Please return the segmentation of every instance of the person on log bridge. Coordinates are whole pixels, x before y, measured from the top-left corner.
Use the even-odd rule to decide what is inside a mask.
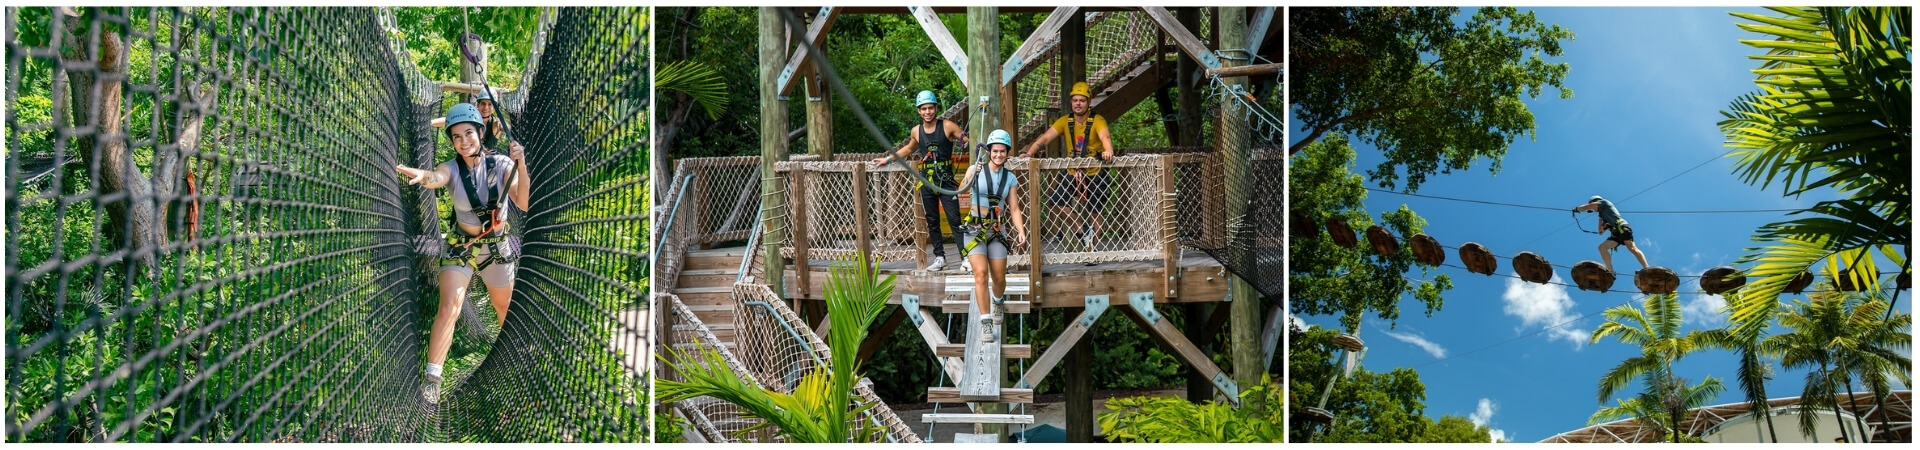
[[[1599,214],[1599,232],[1603,233],[1611,231],[1611,235],[1598,246],[1600,254],[1608,272],[1614,272],[1611,261],[1611,252],[1622,244],[1635,256],[1644,269],[1650,267],[1644,254],[1635,246],[1633,230],[1626,220],[1622,218],[1613,203],[1595,194],[1586,204],[1573,208],[1574,212],[1590,212]]]
[[[510,156],[490,153],[482,144],[485,128],[481,114],[473,104],[462,103],[451,107],[446,116],[447,132],[457,157],[430,170],[397,165],[394,170],[411,184],[427,189],[439,189],[451,183],[460,184],[449,192],[454,211],[449,219],[446,250],[439,260],[438,278],[440,302],[430,333],[426,373],[429,384],[422,391],[428,402],[437,403],[443,367],[452,343],[453,331],[472,278],[477,271],[485,285],[498,323],[503,324],[511,301],[516,262],[520,252],[517,240],[507,234],[508,200],[520,211],[526,211],[530,193],[529,177],[525,162],[525,149],[517,142],[510,142]]]
[[[1024,243],[1026,226],[1018,192],[1019,182],[1005,167],[1013,144],[1010,132],[995,130],[989,135],[987,164],[972,164],[964,178],[971,181],[959,191],[972,193],[964,251],[970,267],[985,267],[986,271],[973,271],[975,305],[981,313],[982,343],[995,343],[994,329],[1000,320],[994,309],[1004,309],[1006,285],[1007,258],[1010,247]],[[988,276],[992,277],[990,305],[983,294],[989,292]],[[1011,229],[1005,226],[1010,219]]]
[[[1022,152],[1019,157],[1028,158],[1036,154],[1039,148],[1063,136],[1069,138],[1069,158],[1093,158],[1109,164],[1115,159],[1107,119],[1091,111],[1091,88],[1086,82],[1078,82],[1071,87],[1070,96],[1072,115],[1057,119],[1048,130]],[[1057,212],[1079,227],[1077,240],[1085,246],[1084,251],[1095,251],[1102,228],[1101,213],[1110,194],[1110,182],[1103,168],[1067,170],[1067,176],[1048,194],[1048,202]]]
[[[883,166],[892,162],[897,158],[908,158],[915,154],[915,148],[921,149],[920,168],[929,182],[936,183],[944,190],[954,190],[958,184],[954,177],[953,149],[957,143],[965,149],[967,138],[963,129],[957,124],[936,118],[940,111],[938,99],[933,91],[922,90],[915,98],[921,121],[900,148],[884,157],[873,159],[873,163]],[[945,268],[944,238],[940,223],[941,211],[945,211],[949,228],[958,233],[961,217],[957,196],[941,194],[923,185],[918,187],[927,225],[933,258],[926,270],[939,271]]]

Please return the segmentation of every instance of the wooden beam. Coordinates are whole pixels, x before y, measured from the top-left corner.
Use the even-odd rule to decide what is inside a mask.
[[[779,96],[788,96],[802,77],[804,68],[810,63],[810,59],[813,55],[807,51],[807,46],[800,46],[790,57],[779,73],[777,83]],[[807,31],[807,39],[815,48],[824,46],[826,33],[837,19],[845,8],[828,7],[820,7]]]
[[[1041,232],[1046,207],[1042,201],[1041,196],[1044,189],[1040,188],[1042,179],[1040,168],[1041,164],[1029,164],[1028,169],[1029,188],[1023,190],[1028,194],[1023,208],[1029,217],[1026,222],[1028,234],[1027,239],[1029,258],[1028,272],[1034,274],[1042,274],[1044,253],[1038,249],[1044,247]],[[1043,287],[1044,276],[1029,276],[1031,303],[1045,306],[1046,298]]]
[[[437,84],[443,92],[455,92],[472,95],[476,94],[483,89],[483,85],[479,83],[447,82],[438,82]]]
[[[962,398],[958,388],[952,387],[933,387],[928,390],[927,403],[969,403],[979,401]],[[1000,390],[1000,394],[993,403],[1019,403],[1028,404],[1033,403],[1033,389],[1018,389],[1009,388]]]
[[[942,312],[947,313],[964,313],[974,309],[974,305],[970,301],[962,300],[948,301],[942,303]],[[1003,312],[1010,314],[1025,314],[1031,312],[1031,302],[1010,300],[1005,302]]]
[[[908,318],[907,312],[902,308],[894,308],[889,310],[879,327],[873,330],[863,341],[858,352],[856,361],[867,361],[889,340],[897,326]]]
[[[1001,344],[1001,353],[1005,358],[1026,359],[1033,357],[1032,345],[1023,344]],[[937,346],[934,356],[941,357],[962,357],[966,348],[965,344],[942,344]]]
[[[1034,423],[1034,416],[1023,414],[959,414],[937,413],[925,413],[922,419],[923,423],[995,423],[1028,424]]]
[[[792,235],[794,272],[796,276],[798,294],[788,294],[789,298],[805,298],[811,290],[810,280],[812,271],[808,254],[810,249],[807,221],[807,205],[811,203],[805,198],[806,193],[805,184],[808,172],[801,170],[787,172],[786,177],[789,182],[790,205],[790,231]]]
[[[1246,51],[1250,54],[1257,54],[1267,37],[1267,32],[1274,19],[1278,8],[1269,6],[1256,8],[1249,25]]]
[[[1177,218],[1178,203],[1177,188],[1174,171],[1175,166],[1165,159],[1160,159],[1158,163],[1159,181],[1162,204],[1160,210],[1162,216],[1159,221],[1163,250],[1162,258],[1164,269],[1164,287],[1161,291],[1161,298],[1173,299],[1180,296],[1178,286],[1180,273],[1179,266],[1182,253],[1178,238],[1178,228],[1180,224]]]
[[[1264,358],[1270,368],[1276,356],[1280,340],[1280,336],[1284,329],[1285,320],[1282,314],[1283,309],[1279,302],[1275,303],[1269,314],[1267,327],[1263,335]]]
[[[1036,60],[1048,50],[1057,45],[1061,28],[1070,19],[1080,19],[1084,21],[1084,15],[1078,6],[1062,6],[1054,9],[1050,14],[1003,63],[1001,82],[1003,87],[1010,85],[1038,65]]]
[[[1143,7],[1142,10],[1165,31],[1184,52],[1193,57],[1195,61],[1210,69],[1221,67],[1220,60],[1216,53],[1211,50],[1196,36],[1184,26],[1180,24],[1173,14],[1163,7]]]
[[[1076,315],[1074,320],[1066,325],[1062,332],[1034,362],[1022,379],[1019,386],[1026,387],[1036,387],[1066,356],[1091,329],[1106,310],[1105,300],[1090,302],[1085,310]],[[1106,296],[1095,296],[1101,300]]]
[[[1205,70],[1208,75],[1215,75],[1223,77],[1257,76],[1262,75],[1272,75],[1280,73],[1284,68],[1284,63],[1272,63],[1270,64],[1248,65],[1243,66],[1225,67],[1210,69]]]
[[[919,315],[920,319],[915,326],[928,346],[930,351],[937,353],[940,345],[947,345],[947,333],[941,327],[939,323],[931,313],[921,308],[912,307],[905,313]],[[950,380],[958,380],[963,369],[959,358],[936,357],[940,367]]]
[[[972,84],[968,76],[968,62],[966,50],[959,44],[941,21],[932,7],[908,7],[909,11],[923,29],[934,44],[950,67],[965,86],[970,88]]]
[[[1125,314],[1157,341],[1171,350],[1174,355],[1198,371],[1202,376],[1215,381],[1215,385],[1235,406],[1239,405],[1237,384],[1230,379],[1223,379],[1224,372],[1202,351],[1190,341],[1166,319],[1150,320],[1141,311],[1126,304],[1114,305],[1121,308]]]
[[[962,396],[972,401],[990,401],[999,397],[1004,369],[1000,346],[981,342],[982,333],[995,333],[997,338],[1005,335],[999,331],[1003,327],[996,325],[984,325],[979,322],[986,316],[975,310],[971,310],[966,316],[967,332],[963,359],[965,369],[958,384]],[[997,343],[1003,339],[994,339]],[[985,293],[974,293],[978,296]]]
[[[857,242],[856,247],[860,254],[860,265],[871,267],[872,250],[871,235],[872,229],[869,214],[869,199],[867,194],[869,183],[868,173],[866,168],[868,164],[856,164],[853,169],[852,180],[852,195],[853,199]]]

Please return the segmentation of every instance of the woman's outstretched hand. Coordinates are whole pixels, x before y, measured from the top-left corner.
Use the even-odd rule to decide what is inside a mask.
[[[396,173],[403,177],[408,178],[408,185],[419,185],[426,181],[427,176],[433,172],[422,169],[409,168],[403,165],[395,165]]]

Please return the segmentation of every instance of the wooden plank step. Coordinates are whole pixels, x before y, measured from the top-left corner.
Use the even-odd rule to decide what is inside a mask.
[[[928,390],[927,401],[931,403],[966,403],[970,402],[961,397],[959,387],[933,387]],[[1034,397],[1032,389],[1001,388],[997,403],[1009,403],[1032,404]]]
[[[732,268],[736,270],[748,252],[743,246],[717,249],[705,250],[691,250],[685,253],[683,270],[691,269],[696,270],[723,269]]]
[[[676,288],[672,293],[677,295],[696,294],[709,294],[720,293],[731,294],[733,289],[731,285],[722,287],[684,287]]]
[[[991,444],[1000,442],[998,435],[994,434],[956,433],[953,443],[982,443]]]
[[[1001,344],[1001,354],[1003,358],[1012,359],[1024,359],[1033,357],[1033,350],[1031,345],[1023,344]],[[966,348],[966,344],[939,344],[935,353],[936,357],[964,357],[964,353]]]
[[[944,301],[942,304],[942,312],[949,313],[968,313],[973,307],[971,300],[959,299],[961,300]],[[1007,300],[1004,305],[1005,313],[1018,314],[1026,314],[1031,312],[1031,302],[1025,301]]]
[[[685,305],[688,310],[698,313],[701,312],[726,312],[734,310],[732,305],[717,305],[701,304],[699,305]]]
[[[923,423],[987,423],[1010,424],[1034,424],[1034,415],[1010,414],[928,413],[923,415]]]

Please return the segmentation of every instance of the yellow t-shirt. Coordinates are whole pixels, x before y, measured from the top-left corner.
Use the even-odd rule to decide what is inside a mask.
[[[1098,114],[1093,114],[1085,124],[1074,123],[1074,119],[1071,115],[1059,118],[1052,124],[1052,128],[1063,136],[1064,141],[1068,147],[1068,157],[1095,157],[1105,150],[1098,136],[1100,132],[1109,129],[1105,118]],[[1070,170],[1069,173],[1077,176],[1083,173],[1079,170]]]

